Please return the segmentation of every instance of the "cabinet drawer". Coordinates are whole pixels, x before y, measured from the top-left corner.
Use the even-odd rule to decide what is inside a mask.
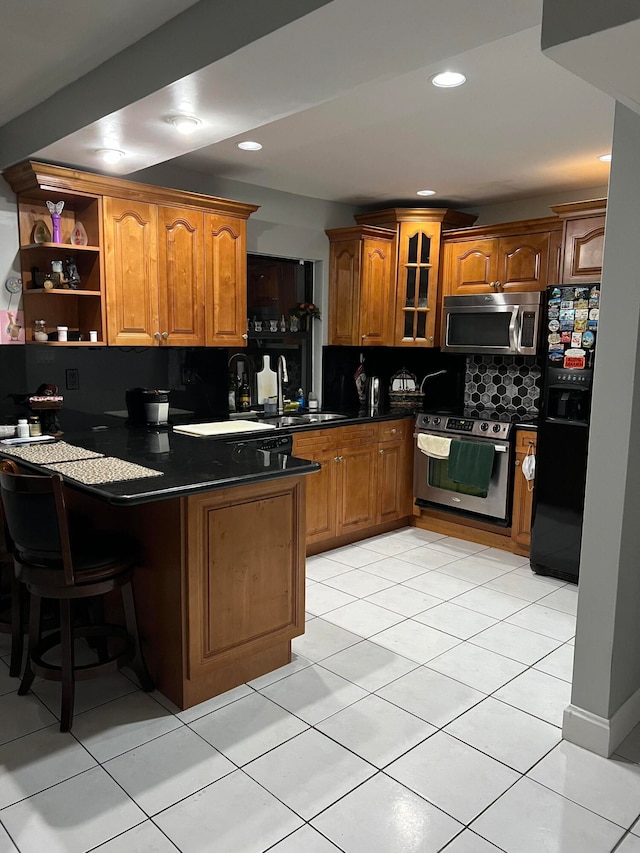
[[[386,422],[378,425],[378,442],[397,441],[406,439],[413,429],[413,421],[409,419]]]
[[[516,430],[516,449],[528,449],[531,445],[535,450],[536,444],[537,434],[535,431],[525,430]]]
[[[304,458],[305,451],[310,453],[312,452],[335,449],[336,445],[338,429],[325,429],[323,430],[315,430],[310,432],[298,433],[293,433],[293,454]]]
[[[341,427],[336,430],[338,446],[342,448],[358,447],[366,445],[373,445],[377,443],[378,437],[378,424],[374,423],[368,423]]]

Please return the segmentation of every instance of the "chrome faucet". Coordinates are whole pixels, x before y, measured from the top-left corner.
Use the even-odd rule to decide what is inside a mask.
[[[448,371],[445,369],[443,369],[438,371],[425,375],[420,385],[419,390],[420,392],[424,392],[424,386],[425,382],[429,379],[437,376],[446,374]]]
[[[277,415],[284,415],[284,383],[289,381],[288,380],[286,361],[285,357],[283,355],[279,355],[277,359],[276,373],[277,393]]]

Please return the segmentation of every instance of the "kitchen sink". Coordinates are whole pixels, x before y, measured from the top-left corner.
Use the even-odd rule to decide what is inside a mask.
[[[301,426],[307,423],[301,416],[290,416],[285,415],[281,416],[278,416],[263,418],[261,422],[273,425],[276,427],[297,426]]]
[[[297,416],[289,415],[285,415],[261,418],[262,423],[278,427],[297,426],[295,427],[308,426],[312,426],[316,424],[343,419],[347,417],[346,415],[334,413],[311,413]]]
[[[348,416],[335,413],[311,413],[300,416],[305,423],[321,423],[329,421],[344,419]]]

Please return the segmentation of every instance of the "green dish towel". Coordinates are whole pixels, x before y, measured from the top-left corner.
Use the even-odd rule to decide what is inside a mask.
[[[451,479],[459,484],[472,485],[484,491],[488,490],[492,474],[495,450],[493,444],[458,440],[453,440],[451,444],[448,465],[448,473]]]

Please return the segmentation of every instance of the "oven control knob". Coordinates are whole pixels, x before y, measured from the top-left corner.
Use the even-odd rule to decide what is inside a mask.
[[[480,425],[480,429],[483,433],[484,432],[488,431],[489,427],[489,424],[486,422],[482,422]]]
[[[440,424],[441,420],[441,418],[439,417],[435,417],[433,420],[434,425],[436,425]]]
[[[494,433],[497,433],[501,431],[501,425],[496,423],[497,424],[494,424],[492,429]]]
[[[424,418],[424,424],[429,424],[430,420],[430,417],[426,416]]]

